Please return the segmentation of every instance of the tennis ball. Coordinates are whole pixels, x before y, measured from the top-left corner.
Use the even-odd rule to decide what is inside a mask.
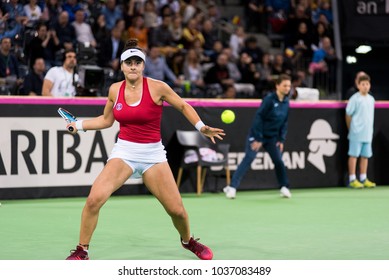
[[[224,110],[221,115],[221,119],[224,123],[229,124],[234,122],[235,118],[235,113],[231,110]]]

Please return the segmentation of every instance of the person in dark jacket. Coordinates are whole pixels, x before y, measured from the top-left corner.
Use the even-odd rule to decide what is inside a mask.
[[[43,82],[45,74],[45,61],[43,58],[37,57],[39,58],[36,58],[32,66],[32,71],[29,72],[24,79],[23,84],[23,90],[22,95],[37,96],[41,96],[42,94],[42,90]]]
[[[274,164],[277,178],[280,188],[280,193],[282,197],[289,198],[291,197],[288,178],[286,172],[286,168],[282,160],[283,144],[286,138],[289,107],[289,100],[288,95],[291,88],[291,77],[282,73],[276,81],[276,91],[267,95],[263,100],[255,115],[254,120],[247,138],[245,152],[245,156],[232,177],[231,184],[223,189],[227,198],[232,199],[236,197],[236,191],[243,177],[256,157],[258,151],[262,147],[268,152]]]

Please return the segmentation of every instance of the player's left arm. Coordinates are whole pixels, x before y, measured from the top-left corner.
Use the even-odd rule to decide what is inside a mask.
[[[176,93],[165,83],[160,81],[154,80],[149,80],[149,86],[151,90],[153,98],[158,96],[158,103],[161,104],[165,101],[172,106],[177,110],[183,114],[190,123],[198,129],[201,133],[210,138],[213,143],[215,143],[215,137],[221,140],[225,134],[223,129],[211,127],[207,125],[201,126],[203,127],[198,127],[201,121],[200,117],[193,107],[189,104]]]

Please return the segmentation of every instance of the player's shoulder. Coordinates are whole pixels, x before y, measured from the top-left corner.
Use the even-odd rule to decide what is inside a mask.
[[[148,86],[149,90],[151,90],[153,92],[162,90],[164,91],[169,88],[170,88],[168,84],[165,82],[157,79],[149,78],[151,77],[146,77],[146,79]]]
[[[150,87],[150,85],[153,86],[167,86],[167,84],[163,81],[156,79],[148,77],[146,77],[147,82]]]
[[[110,85],[108,93],[110,97],[116,99],[116,97],[119,93],[120,88],[122,85],[124,81],[125,80],[121,81],[120,81],[113,83]]]

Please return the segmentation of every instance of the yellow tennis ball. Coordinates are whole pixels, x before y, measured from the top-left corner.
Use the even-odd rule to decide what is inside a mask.
[[[235,113],[231,110],[224,110],[221,115],[221,119],[224,123],[229,124],[234,122],[235,118]]]

